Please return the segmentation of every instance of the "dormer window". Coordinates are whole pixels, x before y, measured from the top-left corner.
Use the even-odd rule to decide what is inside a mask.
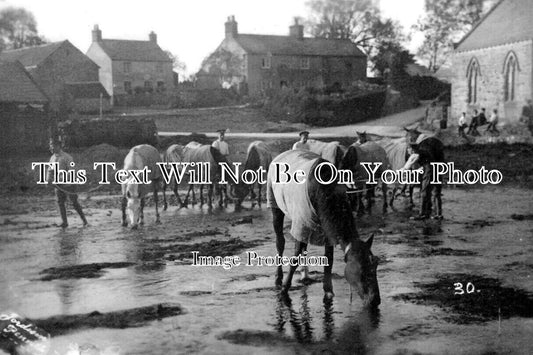
[[[305,57],[300,59],[300,68],[305,70],[310,69],[310,59],[307,57]]]
[[[123,69],[124,73],[130,73],[131,71],[131,62],[124,62],[123,65]]]
[[[269,56],[267,56],[262,58],[262,69],[270,69],[271,67],[271,57]]]

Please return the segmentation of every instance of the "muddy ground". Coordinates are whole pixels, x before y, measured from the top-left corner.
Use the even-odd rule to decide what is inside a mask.
[[[356,220],[362,238],[375,234],[373,253],[379,257],[378,277],[382,300],[379,312],[365,312],[356,296],[350,304],[349,289],[343,278],[342,251],[336,247],[333,267],[335,299],[324,301],[321,280],[323,270],[311,267],[313,282],[308,284],[294,283],[288,299],[280,297],[274,286],[274,268],[242,265],[230,269],[192,266],[191,251],[198,250],[203,255],[238,255],[245,259],[247,250],[262,255],[276,255],[270,211],[265,208],[251,210],[249,201],[245,202],[245,210],[235,213],[233,204],[223,209],[178,208],[174,205],[161,215],[162,224],[155,224],[154,205],[149,201],[143,228],[132,230],[121,227],[115,187],[79,197],[91,224],[84,229],[73,211],[69,211],[70,228],[59,230],[57,210],[51,192],[30,185],[25,189],[18,186],[2,193],[0,224],[0,298],[1,312],[14,311],[51,335],[51,354],[170,354],[200,353],[215,354],[283,353],[370,354],[533,354],[531,334],[533,327],[533,196],[530,146],[514,145],[446,149],[461,169],[480,164],[492,169],[502,169],[505,183],[495,186],[462,188],[449,186],[444,189],[444,221],[410,222],[406,200],[399,198],[395,211],[383,215],[378,211]],[[321,255],[322,248],[310,247],[311,255]]]

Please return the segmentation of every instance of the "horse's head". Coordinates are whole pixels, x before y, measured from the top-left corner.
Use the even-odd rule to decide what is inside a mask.
[[[336,183],[316,185],[312,174],[310,183],[317,192],[313,200],[323,233],[332,246],[339,242],[345,247],[345,277],[349,284],[351,289],[355,289],[363,300],[365,306],[376,307],[380,304],[380,297],[376,274],[377,260],[370,251],[373,239],[372,237],[366,243],[359,239],[350,203],[345,186]],[[328,181],[328,169],[320,169],[320,176],[323,181]]]
[[[126,213],[130,224],[132,229],[137,229],[141,210],[141,197],[140,192],[139,185],[131,182],[131,180],[126,183],[125,192],[125,196],[127,199]]]
[[[362,132],[356,131],[358,137],[358,141],[356,141],[360,144],[363,144],[369,141],[366,131]]]
[[[341,160],[339,165],[339,169],[343,169],[352,171],[353,174],[356,175],[357,165],[359,161],[359,155],[357,149],[358,149],[356,145],[352,144],[347,148],[346,149]]]
[[[355,239],[345,247],[345,260],[346,264],[344,272],[346,280],[348,281],[351,291],[354,289],[361,298],[365,307],[375,308],[381,303],[379,288],[377,278],[377,274],[378,258],[372,254],[371,247],[373,240],[373,235],[368,241],[364,242],[359,239]]]
[[[406,140],[408,145],[413,144],[415,144],[417,140],[421,133],[417,128],[411,129],[404,127],[404,129],[406,132]]]

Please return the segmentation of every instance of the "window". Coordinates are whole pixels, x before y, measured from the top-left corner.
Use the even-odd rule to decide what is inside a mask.
[[[163,81],[157,81],[157,91],[161,92],[165,91],[165,82]]]
[[[145,81],[144,84],[144,88],[146,92],[152,92],[153,90],[153,86],[151,81]]]
[[[481,76],[480,67],[479,69],[479,64],[476,58],[473,58],[470,62],[467,72],[468,88],[468,103],[473,104],[477,102],[479,77]]]
[[[129,94],[133,93],[132,92],[131,82],[129,81],[124,81],[124,91]]]
[[[303,69],[309,69],[310,67],[310,59],[308,58],[301,58],[300,61],[300,68]]]
[[[519,69],[518,66],[518,62],[515,54],[511,51],[508,55],[504,63],[504,101],[515,101],[516,74]]]
[[[262,58],[262,68],[265,69],[270,69],[271,67],[271,57],[269,56]]]
[[[131,71],[131,62],[124,62],[123,65],[123,69],[124,73],[130,73]]]
[[[162,73],[163,71],[163,65],[162,63],[158,63],[157,62],[156,67],[157,72]]]

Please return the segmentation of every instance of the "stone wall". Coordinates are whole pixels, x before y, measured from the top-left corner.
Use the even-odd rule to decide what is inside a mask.
[[[522,107],[528,99],[532,99],[533,73],[532,69],[533,59],[533,42],[530,40],[482,49],[455,53],[453,58],[452,97],[452,116],[450,121],[455,124],[461,112],[467,112],[467,117],[471,117],[473,109],[479,109],[484,106],[489,114],[494,108],[498,109],[500,121],[515,122],[519,119]],[[518,61],[518,68],[515,81],[515,100],[504,102],[504,89],[505,75],[504,66],[507,56],[512,50]],[[479,62],[480,74],[478,81],[477,102],[473,104],[468,103],[468,81],[467,72],[469,64],[474,57]]]

